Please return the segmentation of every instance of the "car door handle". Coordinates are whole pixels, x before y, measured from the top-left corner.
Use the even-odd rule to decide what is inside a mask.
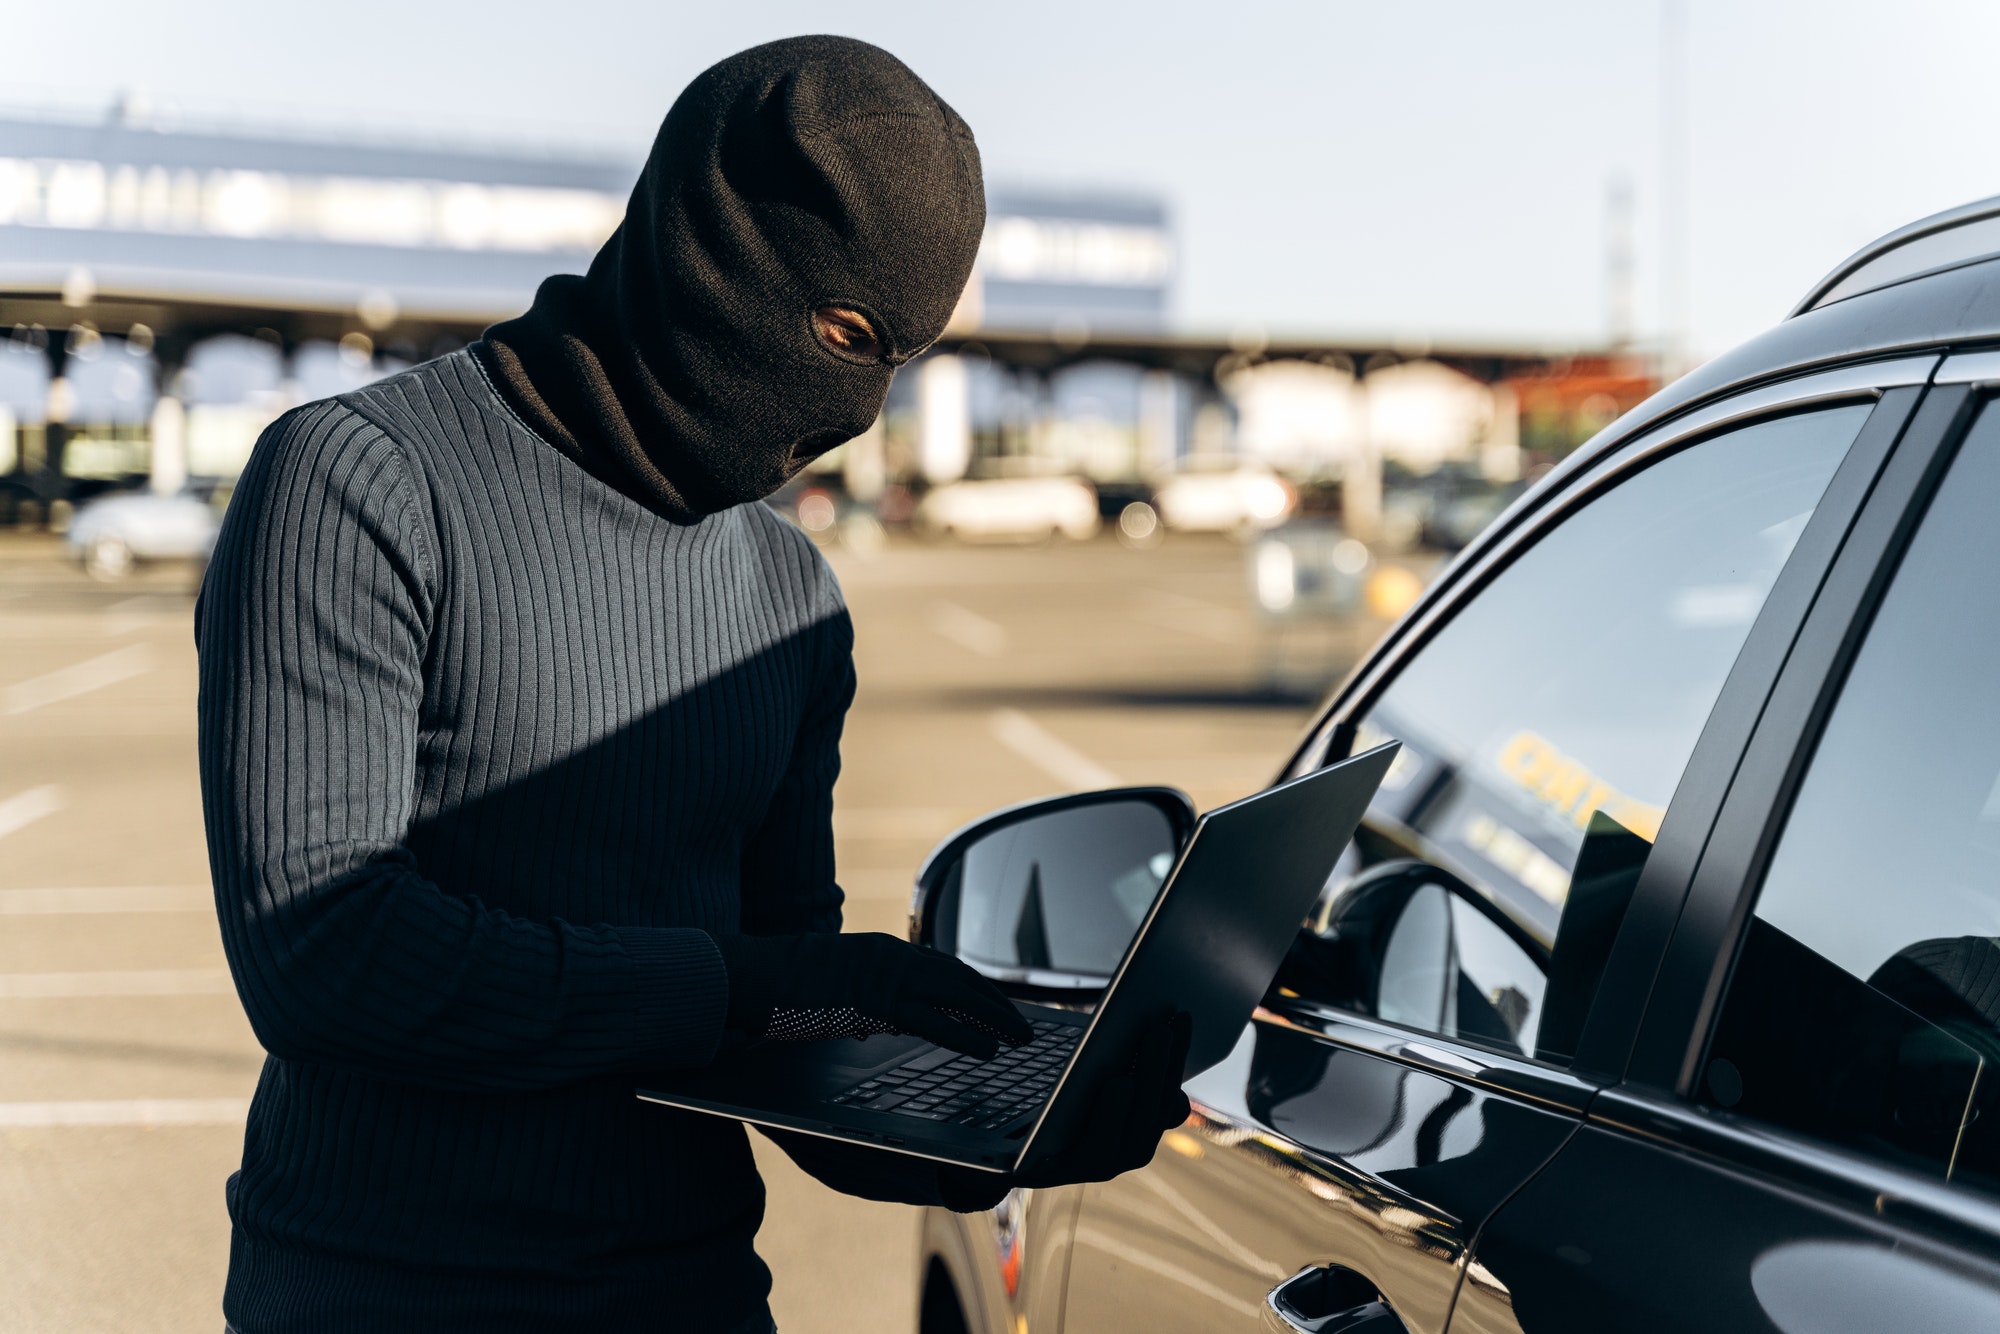
[[[1358,1272],[1339,1266],[1309,1267],[1273,1289],[1266,1298],[1263,1324],[1274,1334],[1406,1334],[1405,1326],[1386,1303],[1378,1289]]]

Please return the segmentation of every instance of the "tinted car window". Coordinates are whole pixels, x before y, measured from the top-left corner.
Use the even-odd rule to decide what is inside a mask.
[[[1605,848],[1594,883],[1628,886],[1636,874],[1628,844],[1642,860],[1720,688],[1773,582],[1870,409],[1865,405],[1819,410],[1742,427],[1671,455],[1625,481],[1562,522],[1478,593],[1393,682],[1361,729],[1359,747],[1394,736],[1405,748],[1372,808],[1373,823],[1403,841],[1402,851],[1434,859],[1490,895],[1544,944],[1555,944],[1587,831]],[[1512,1046],[1555,1060],[1567,1059],[1565,1047],[1542,1050],[1530,1016],[1573,1034],[1579,1021],[1513,1002],[1503,1011],[1524,1016]],[[1596,974],[1578,971],[1558,950],[1555,971],[1566,1006],[1588,1005]],[[1599,957],[1608,938],[1595,930],[1587,948]],[[1518,978],[1507,985],[1524,996],[1535,989]]]
[[[1542,970],[1526,952],[1472,906],[1431,883],[1411,897],[1388,936],[1382,956],[1382,980],[1375,1008],[1378,1017],[1443,1035],[1512,1043],[1535,1034],[1546,988]]]
[[[1712,1046],[1703,1091],[1714,1103],[1989,1190],[2000,1189],[2000,889],[2000,579],[2000,530],[1991,513],[2000,489],[2000,414],[1989,408],[1970,433],[1887,592],[1825,728],[1768,869]]]

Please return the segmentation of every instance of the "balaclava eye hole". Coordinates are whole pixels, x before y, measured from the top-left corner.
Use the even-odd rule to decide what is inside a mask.
[[[897,359],[891,356],[877,318],[856,302],[836,302],[824,303],[812,310],[808,317],[815,339],[829,352],[843,360],[862,365],[896,364]]]

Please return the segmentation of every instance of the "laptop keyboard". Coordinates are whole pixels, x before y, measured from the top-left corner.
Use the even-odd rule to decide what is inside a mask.
[[[865,1108],[923,1120],[989,1130],[1002,1129],[1038,1109],[1054,1087],[1084,1030],[1047,1020],[1033,1020],[1033,1040],[1017,1048],[1003,1050],[990,1061],[936,1047],[895,1068],[857,1084],[829,1099],[833,1104]]]

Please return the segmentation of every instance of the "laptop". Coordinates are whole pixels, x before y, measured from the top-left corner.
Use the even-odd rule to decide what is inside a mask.
[[[1213,1067],[1228,1055],[1269,985],[1400,746],[1392,742],[1215,810],[1200,818],[1092,1013],[1016,1002],[1033,1031],[1032,1041],[984,1061],[917,1038],[893,1035],[752,1046],[719,1059],[703,1070],[663,1076],[637,1093],[650,1102],[996,1172],[1023,1171],[1064,1148],[1106,1065],[1126,1057],[1140,1032],[1176,1009],[1189,1013],[1193,1031],[1183,1079]]]

